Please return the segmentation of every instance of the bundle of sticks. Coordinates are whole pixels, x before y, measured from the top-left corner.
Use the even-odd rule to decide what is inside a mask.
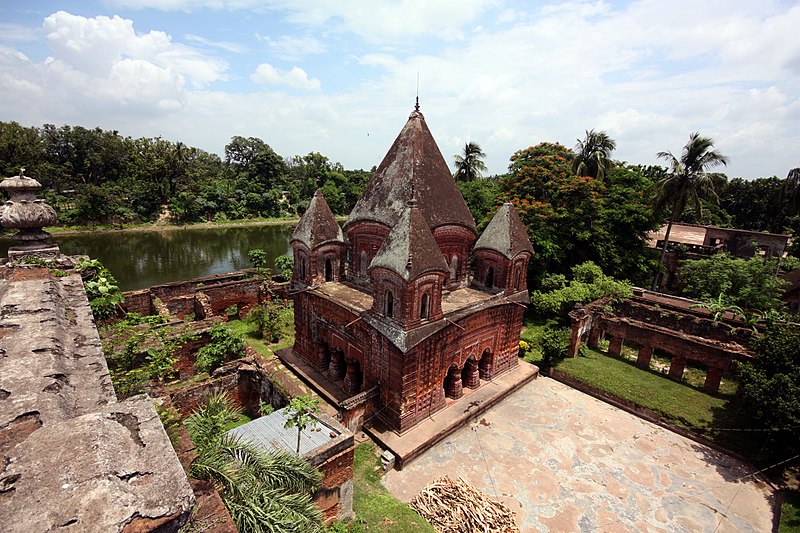
[[[440,533],[520,533],[515,523],[514,513],[503,504],[489,499],[489,497],[465,482],[462,478],[454,479],[443,477],[431,483],[413,498],[409,505],[426,520]]]

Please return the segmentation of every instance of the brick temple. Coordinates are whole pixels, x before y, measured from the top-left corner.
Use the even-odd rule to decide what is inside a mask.
[[[467,206],[417,105],[341,229],[320,191],[315,194],[290,240],[294,255],[293,293],[296,336],[293,352],[350,397],[366,391],[374,398],[374,414],[390,429],[401,434],[464,395],[464,389],[475,389],[518,366],[518,345],[524,310],[529,298],[526,283],[527,264],[534,253],[529,238],[512,204],[504,203],[480,236]]]

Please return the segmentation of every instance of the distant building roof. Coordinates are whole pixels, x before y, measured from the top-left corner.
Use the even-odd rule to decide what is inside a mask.
[[[294,453],[297,448],[297,428],[284,428],[287,420],[285,407],[268,415],[263,416],[227,432],[228,435],[235,436],[264,450],[288,451]],[[339,431],[318,420],[316,427],[308,427],[301,433],[300,446],[300,456],[310,451],[328,443],[331,439],[339,436]],[[335,433],[333,438],[330,433]]]
[[[343,242],[343,233],[324,197],[319,189],[315,193],[308,207],[301,218],[291,237],[290,241],[298,241],[305,244],[310,250],[322,244],[333,241]]]
[[[380,267],[386,268],[395,272],[408,281],[428,271],[438,271],[447,272],[449,268],[432,234],[420,209],[412,205],[406,207],[397,223],[392,229],[370,264],[369,269]]]
[[[492,249],[511,259],[519,253],[525,251],[533,254],[533,249],[526,230],[514,208],[513,204],[506,202],[496,213],[475,244],[474,249]]]
[[[431,229],[444,225],[459,225],[475,232],[474,220],[430,131],[421,112],[416,110],[411,113],[407,122],[367,185],[363,193],[350,214],[345,227],[359,221],[375,221],[392,228],[397,224],[408,201],[415,199]]]

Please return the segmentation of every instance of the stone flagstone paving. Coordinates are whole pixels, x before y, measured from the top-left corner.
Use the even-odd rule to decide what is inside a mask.
[[[430,481],[443,476],[460,476],[486,494],[497,497],[516,512],[521,531],[559,532],[563,531],[600,532],[646,531],[735,532],[772,531],[773,490],[759,479],[744,478],[751,471],[740,462],[602,402],[548,378],[538,378],[484,414],[481,421],[457,431],[400,471],[390,471],[383,480],[395,497],[407,502]]]

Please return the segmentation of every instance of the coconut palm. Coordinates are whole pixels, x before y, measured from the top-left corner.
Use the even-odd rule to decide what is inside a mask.
[[[706,170],[718,166],[728,164],[728,158],[713,148],[713,140],[696,132],[691,134],[679,158],[669,152],[658,152],[657,157],[668,161],[671,172],[655,184],[656,209],[668,208],[671,213],[669,218],[659,262],[659,266],[663,266],[670,235],[674,221],[681,216],[687,205],[691,204],[699,220],[702,215],[702,200],[709,200],[718,203],[717,191],[725,185],[726,179],[723,174],[707,173]],[[652,289],[656,290],[658,286],[659,274],[655,274]]]
[[[585,132],[585,136],[584,140],[577,139],[577,143],[575,149],[576,154],[572,166],[573,172],[578,176],[590,176],[596,178],[603,179],[608,171],[614,166],[614,162],[610,158],[610,154],[616,147],[616,142],[603,131],[597,132],[593,129]]]
[[[791,169],[788,173],[787,177],[781,189],[781,201],[783,202],[790,198],[790,207],[793,212],[797,212],[799,203],[798,199],[800,196],[800,167]]]
[[[488,170],[482,159],[487,156],[476,142],[469,142],[465,144],[463,155],[454,155],[456,169],[454,176],[455,180],[467,182],[473,181],[482,177],[482,172]]]
[[[205,405],[186,420],[186,426],[200,456],[193,462],[190,473],[196,479],[213,480],[239,531],[243,533],[280,532],[290,533],[323,532],[320,510],[311,502],[310,493],[317,488],[322,476],[310,464],[300,457],[287,452],[265,452],[242,440],[224,433],[225,426],[237,418],[238,410],[231,407],[226,392],[212,394]]]

